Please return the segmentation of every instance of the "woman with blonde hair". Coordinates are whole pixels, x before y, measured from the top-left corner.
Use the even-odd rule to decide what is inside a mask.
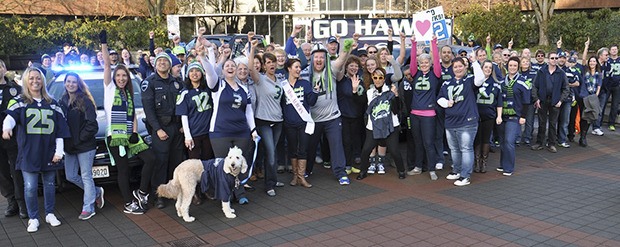
[[[49,96],[45,88],[45,74],[40,70],[32,67],[25,70],[21,98],[11,99],[6,111],[7,115],[3,122],[3,139],[8,140],[13,136],[13,129],[17,126],[18,155],[16,169],[21,170],[24,180],[24,194],[29,218],[27,232],[37,232],[39,227],[38,214],[39,214],[37,193],[39,182],[39,173],[42,176],[46,216],[44,220],[52,226],[58,226],[62,223],[54,216],[55,202],[55,185],[56,171],[62,167],[61,161],[64,154],[64,145],[63,138],[69,138],[70,134],[62,110],[56,101]]]

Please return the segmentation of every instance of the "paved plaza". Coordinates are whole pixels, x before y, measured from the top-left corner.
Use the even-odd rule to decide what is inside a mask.
[[[337,246],[620,246],[620,134],[606,133],[603,137],[588,135],[590,147],[583,148],[574,143],[572,148],[560,148],[556,154],[543,150],[534,152],[523,146],[517,148],[517,168],[512,177],[505,177],[493,170],[499,162],[499,151],[490,155],[490,171],[485,174],[472,174],[472,185],[457,188],[445,178],[449,170],[441,170],[439,181],[431,181],[426,173],[399,180],[393,167],[384,175],[373,175],[359,183],[351,174],[352,185],[340,186],[329,170],[316,165],[314,174],[308,180],[315,186],[311,189],[287,186],[291,177],[288,173],[279,177],[287,185],[277,189],[277,197],[268,197],[262,190],[262,179],[254,183],[257,191],[249,192],[250,205],[232,204],[238,214],[236,219],[226,219],[217,201],[211,201],[190,207],[190,214],[196,217],[196,222],[188,223],[177,217],[172,200],[164,210],[151,209],[143,216],[126,215],[122,211],[120,194],[115,185],[105,185],[107,205],[88,221],[80,221],[77,217],[81,209],[82,192],[73,186],[57,194],[56,214],[62,222],[61,226],[52,228],[41,219],[42,225],[36,233],[26,233],[27,220],[0,217],[0,246]],[[6,209],[6,200],[0,198],[0,209]]]

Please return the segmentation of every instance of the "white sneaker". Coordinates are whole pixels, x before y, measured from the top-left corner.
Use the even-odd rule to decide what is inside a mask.
[[[443,168],[443,163],[437,163],[435,167],[436,170],[442,170]]]
[[[46,222],[50,224],[51,226],[55,227],[61,225],[61,223],[56,217],[53,213],[50,213],[46,215]]]
[[[30,219],[28,222],[27,232],[32,233],[38,231],[39,223],[38,219]]]
[[[605,135],[604,134],[601,129],[597,128],[598,129],[594,129],[592,132],[593,135],[601,136]]]
[[[470,178],[464,178],[462,177],[460,178],[454,182],[454,185],[459,186],[465,186],[470,184]]]
[[[375,164],[371,164],[368,169],[367,173],[370,174],[374,174],[376,170],[376,166]]]
[[[315,163],[318,164],[322,164],[323,162],[323,160],[320,156],[316,156],[315,159]]]
[[[451,180],[455,180],[460,178],[460,173],[456,173],[450,172],[452,173],[449,173],[447,177],[446,178],[446,179]]]
[[[377,167],[377,173],[380,174],[385,174],[386,172],[385,173],[385,168],[383,164],[378,164]]]
[[[413,167],[415,168],[408,173],[411,173],[407,175],[418,175],[422,173],[422,169],[419,167]]]
[[[431,180],[433,180],[433,181],[438,179],[438,176],[437,176],[435,171],[431,171],[429,172]]]

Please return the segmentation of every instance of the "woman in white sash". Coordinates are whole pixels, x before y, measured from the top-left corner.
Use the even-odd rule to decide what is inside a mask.
[[[301,68],[301,63],[299,59],[295,58],[289,58],[286,64],[288,72],[288,80],[282,81],[281,83],[284,94],[283,106],[284,128],[288,144],[288,152],[291,158],[291,162],[294,175],[290,185],[294,186],[298,184],[308,188],[313,186],[306,181],[304,177],[307,163],[306,156],[306,152],[309,135],[314,132],[314,124],[309,112],[310,107],[316,103],[318,96],[318,89],[313,89],[310,82],[300,78]]]

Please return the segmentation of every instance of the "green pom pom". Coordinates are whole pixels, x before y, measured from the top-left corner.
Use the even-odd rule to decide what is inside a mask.
[[[354,42],[354,40],[352,39],[348,39],[344,40],[344,50],[345,52],[349,52],[350,51],[352,46]]]

